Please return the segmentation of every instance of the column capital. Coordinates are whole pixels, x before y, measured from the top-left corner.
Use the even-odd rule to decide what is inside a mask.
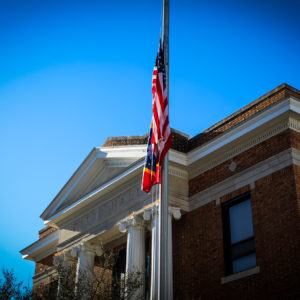
[[[173,216],[175,220],[176,219],[177,220],[181,218],[181,215],[180,208],[176,207],[171,207],[171,205],[168,209],[168,212],[171,217]]]
[[[144,227],[145,225],[145,223],[143,219],[138,215],[134,215],[130,217],[122,220],[120,223],[119,230],[124,233],[131,227]]]
[[[143,216],[144,220],[148,221],[150,220],[152,216],[157,215],[158,215],[159,211],[159,207],[158,205],[154,205],[154,206],[146,208],[144,210]]]
[[[73,247],[71,253],[72,256],[74,257],[78,257],[79,253],[84,253],[88,254],[89,253],[95,255],[100,256],[103,254],[103,250],[102,249],[99,245],[95,245],[88,242],[81,242],[80,244]]]
[[[75,262],[75,258],[71,255],[71,250],[65,250],[65,251],[58,253],[54,256],[54,260],[53,261],[54,265],[58,265],[58,264],[66,262],[69,263]]]

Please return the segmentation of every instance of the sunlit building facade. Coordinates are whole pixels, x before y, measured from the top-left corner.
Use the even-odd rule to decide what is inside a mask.
[[[300,296],[300,222],[300,91],[283,84],[194,137],[172,129],[173,142],[169,155],[169,212],[168,219],[171,230],[168,239],[168,278],[170,299],[295,299]],[[33,282],[34,286],[44,283],[56,272],[54,255],[78,265],[78,269],[93,268],[104,249],[116,249],[119,253],[118,267],[113,271],[119,276],[133,270],[139,270],[144,276],[143,292],[147,300],[156,298],[158,286],[157,279],[158,265],[158,224],[157,193],[147,194],[141,191],[141,181],[147,140],[146,136],[112,137],[107,139],[103,146],[94,148],[57,195],[41,215],[46,227],[40,231],[38,240],[21,251],[23,258],[37,262]]]

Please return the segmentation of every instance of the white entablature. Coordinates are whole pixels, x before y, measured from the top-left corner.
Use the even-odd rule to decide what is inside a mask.
[[[119,219],[127,216],[133,209],[140,209],[151,201],[151,197],[140,191],[140,185],[142,176],[143,162],[146,151],[146,145],[130,145],[126,146],[102,147],[94,148],[70,179],[46,209],[41,216],[45,224],[60,229],[60,242],[78,235],[97,234],[115,226]],[[171,205],[177,205],[184,211],[190,211],[193,207],[188,195],[188,180],[259,143],[288,128],[300,131],[300,102],[291,96],[278,102],[236,126],[219,135],[215,138],[187,153],[180,152],[172,149],[170,151],[170,165],[169,169],[170,179],[170,187],[169,192]],[[70,225],[72,234],[66,229]]]
[[[298,117],[300,110],[300,102],[291,96],[271,106],[267,109],[255,115],[239,125],[229,130],[197,148],[187,153],[183,153],[172,149],[170,151],[170,174],[185,179],[191,178],[204,171],[240,152],[269,137],[287,128],[297,129],[296,121],[290,119],[289,113],[294,112]],[[62,214],[66,214],[75,207],[90,203],[93,199],[110,190],[110,188],[116,188],[125,181],[129,180],[134,176],[141,173],[146,150],[146,145],[131,145],[127,146],[103,147],[94,148],[85,160],[40,217],[48,224]],[[267,131],[271,132],[266,135]],[[197,165],[201,165],[200,169]]]

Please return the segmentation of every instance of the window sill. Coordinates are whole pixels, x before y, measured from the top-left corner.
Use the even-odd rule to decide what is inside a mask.
[[[224,277],[221,278],[221,284],[223,284],[236,280],[246,277],[256,274],[260,272],[260,270],[259,266],[256,266],[256,267],[240,272]]]

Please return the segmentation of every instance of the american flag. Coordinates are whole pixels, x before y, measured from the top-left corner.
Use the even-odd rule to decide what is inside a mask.
[[[169,122],[168,109],[168,100],[166,92],[166,81],[164,57],[164,52],[160,42],[152,79],[152,91],[153,95],[152,106],[153,113],[149,137],[143,177],[142,188],[145,192],[149,192],[153,184],[161,183],[161,168],[166,154],[171,146],[172,138]]]

